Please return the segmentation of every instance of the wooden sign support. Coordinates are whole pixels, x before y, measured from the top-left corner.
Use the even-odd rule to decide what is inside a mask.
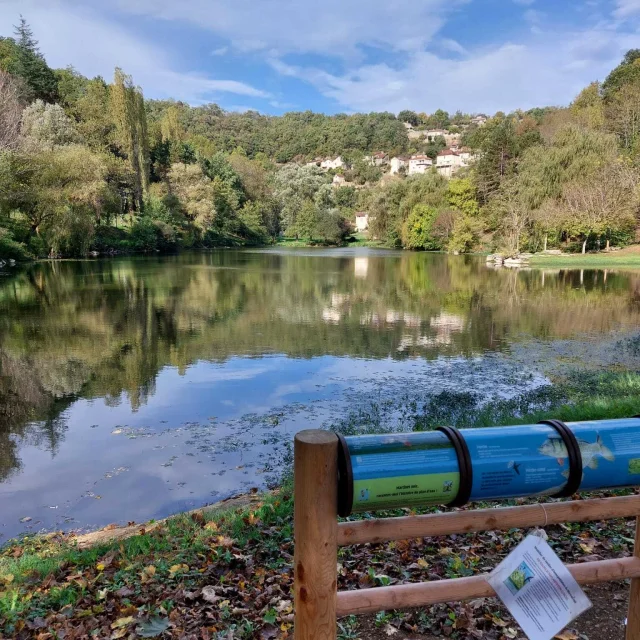
[[[580,585],[631,579],[631,585],[626,640],[640,640],[640,495],[477,510],[337,523],[337,473],[338,439],[334,433],[318,430],[307,430],[296,434],[294,443],[295,537],[294,571],[295,640],[335,640],[337,617],[496,596],[484,575],[436,581],[337,592],[337,552],[339,546],[514,528],[525,528],[572,522],[584,522],[636,516],[635,554],[630,557],[568,565],[568,569]]]

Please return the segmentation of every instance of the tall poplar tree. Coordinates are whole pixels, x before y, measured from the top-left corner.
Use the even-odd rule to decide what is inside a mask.
[[[116,68],[110,92],[110,102],[112,118],[115,125],[115,141],[121,153],[127,160],[134,176],[133,195],[133,208],[140,211],[143,207],[144,197],[148,189],[149,181],[149,153],[146,116],[143,97],[141,91],[133,85],[131,76],[127,75],[120,69]]]

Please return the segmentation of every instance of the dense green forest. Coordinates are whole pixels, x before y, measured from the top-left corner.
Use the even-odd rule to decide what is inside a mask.
[[[638,210],[638,144],[640,128],[640,50],[631,50],[602,84],[592,83],[566,108],[543,108],[509,114],[497,113],[482,126],[474,125],[469,114],[399,112],[328,116],[306,112],[267,117],[256,112],[229,113],[214,104],[194,107],[175,101],[144,100],[142,91],[122,69],[116,69],[110,82],[100,77],[88,79],[73,69],[50,69],[27,23],[22,19],[13,37],[0,38],[0,259],[22,259],[120,252],[174,251],[180,248],[268,244],[283,235],[328,244],[341,243],[351,235],[355,210],[370,213],[370,236],[391,247],[466,252],[481,248],[509,253],[561,246],[576,251],[634,242]],[[414,176],[391,176],[365,158],[378,150],[393,155],[421,152],[434,156],[444,145],[444,138],[408,138],[406,124],[418,129],[443,128],[462,134],[462,143],[477,152],[477,161],[449,181],[435,172]],[[342,155],[348,186],[332,186],[333,170],[326,172],[304,163],[317,157]]]

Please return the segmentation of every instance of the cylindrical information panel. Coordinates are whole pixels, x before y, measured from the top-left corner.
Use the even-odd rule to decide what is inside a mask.
[[[469,501],[489,500],[502,498],[570,495],[576,491],[640,485],[640,418],[564,423],[552,420],[542,424],[457,430],[444,427],[442,431],[342,437],[339,464],[339,514],[344,517],[350,513],[401,507],[441,504],[459,505]]]

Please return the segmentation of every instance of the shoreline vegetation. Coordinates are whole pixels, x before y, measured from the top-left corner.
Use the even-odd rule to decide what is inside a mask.
[[[88,546],[74,535],[52,534],[12,540],[0,549],[0,632],[14,638],[75,638],[92,631],[111,638],[164,637],[185,638],[205,630],[208,638],[285,638],[292,635],[293,537],[293,494],[289,472],[285,470],[279,488],[269,493],[251,495],[240,501],[216,506],[125,529],[127,537],[119,537],[117,528],[109,527]],[[491,424],[526,424],[552,417],[568,421],[627,417],[636,413],[640,404],[640,374],[633,372],[571,372],[547,388],[507,401],[498,401],[478,408],[453,397],[434,399],[415,414],[415,429],[428,429],[439,423],[482,427]],[[339,551],[339,588],[344,589],[471,575],[491,570],[527,532],[514,531],[447,537],[346,548]],[[455,631],[458,638],[484,637],[499,638],[515,623],[489,599],[476,604],[470,622],[467,605],[439,605],[419,610],[377,614],[372,626],[388,636],[398,631],[449,635]],[[631,555],[633,547],[633,521],[618,520],[547,527],[552,546],[564,560],[574,562],[594,554],[601,558]],[[355,412],[332,427],[344,433],[365,431],[362,412]],[[349,617],[339,621],[340,638],[358,638],[362,618]],[[385,515],[434,512],[434,508],[396,511]],[[625,490],[595,494],[616,496]],[[626,347],[633,350],[638,343],[632,339]]]
[[[356,229],[367,228],[383,247],[459,253],[498,252],[512,259],[523,252],[536,253],[548,248],[580,252],[634,244],[640,224],[639,115],[635,106],[640,95],[640,50],[630,50],[603,82],[586,86],[568,107],[543,107],[486,116],[442,111],[324,115],[305,111],[276,116],[227,112],[214,103],[193,107],[179,101],[146,99],[132,77],[116,67],[112,80],[85,77],[72,68],[50,69],[27,22],[21,18],[12,37],[0,37],[0,261],[96,255],[172,253],[182,249],[271,245],[286,236],[285,245],[345,245]],[[461,154],[465,162],[446,164]]]

